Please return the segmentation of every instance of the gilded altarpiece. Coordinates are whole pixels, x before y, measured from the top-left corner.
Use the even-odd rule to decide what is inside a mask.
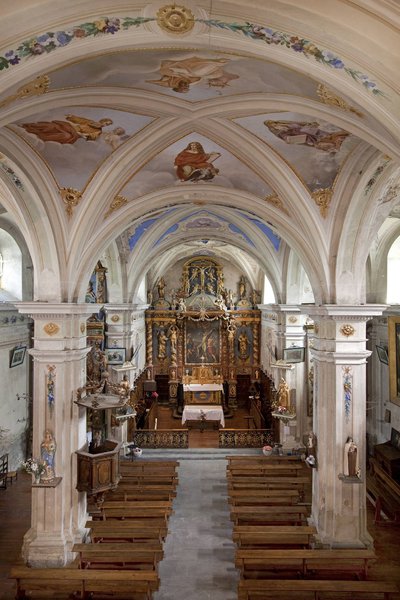
[[[224,277],[222,268],[215,259],[207,257],[197,257],[186,262],[183,266],[181,280],[181,290],[168,292],[167,286],[162,288],[163,304],[169,304],[160,309],[157,297],[146,312],[146,336],[147,380],[154,380],[157,375],[169,375],[169,401],[173,404],[177,401],[178,385],[196,374],[199,367],[207,367],[213,378],[217,378],[223,382],[231,403],[235,403],[237,375],[245,374],[250,376],[252,382],[259,380],[260,360],[259,343],[261,312],[257,309],[250,308],[251,302],[241,296],[242,303],[249,308],[232,310],[227,308],[228,292],[224,286]]]

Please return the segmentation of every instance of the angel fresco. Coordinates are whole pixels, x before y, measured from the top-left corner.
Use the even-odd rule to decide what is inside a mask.
[[[272,133],[285,142],[291,144],[311,146],[319,150],[331,153],[338,152],[346,137],[350,135],[348,132],[341,130],[333,132],[323,131],[320,127],[319,123],[315,122],[277,121],[267,120],[264,123]]]
[[[88,141],[96,141],[103,133],[103,129],[113,124],[112,118],[102,118],[97,121],[84,117],[68,114],[65,121],[60,120],[46,121],[41,121],[29,123],[24,123],[21,125],[27,132],[35,135],[45,142],[51,141],[63,144],[73,144],[80,139]],[[104,139],[114,150],[117,146],[116,139],[125,140],[125,130],[117,126],[114,130],[104,133]]]
[[[216,59],[203,58],[195,56],[180,60],[163,60],[159,68],[160,80],[148,80],[145,82],[169,88],[178,93],[186,93],[190,91],[191,85],[208,82],[209,87],[224,87],[228,85],[230,81],[238,78],[240,76],[224,71],[223,66],[230,60],[221,58]]]
[[[180,181],[192,181],[196,182],[200,180],[211,180],[220,172],[213,164],[214,161],[222,155],[218,152],[206,153],[199,142],[190,142],[185,149],[180,152],[176,157],[174,163],[177,175]]]

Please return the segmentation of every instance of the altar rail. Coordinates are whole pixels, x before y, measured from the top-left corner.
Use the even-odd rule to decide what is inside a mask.
[[[189,444],[188,429],[155,430],[153,429],[144,430],[140,429],[135,431],[133,437],[133,443],[134,443],[141,448],[178,448],[176,449],[188,448]]]
[[[224,429],[219,431],[219,448],[260,448],[266,445],[274,446],[274,435],[272,429],[264,429],[254,430],[242,429],[244,430],[236,429]]]

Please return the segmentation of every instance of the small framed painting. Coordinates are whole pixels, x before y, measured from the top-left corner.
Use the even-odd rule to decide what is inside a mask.
[[[297,363],[304,362],[305,358],[305,351],[304,347],[291,347],[289,348],[285,348],[283,351],[283,358],[286,362],[293,363]]]
[[[126,352],[125,348],[109,348],[105,350],[106,357],[108,364],[113,365],[123,365],[125,361],[126,356]]]
[[[25,346],[20,346],[12,349],[10,353],[10,368],[23,364],[25,357],[27,347]]]

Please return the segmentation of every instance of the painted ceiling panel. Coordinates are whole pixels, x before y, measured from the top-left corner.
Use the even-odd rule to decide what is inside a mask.
[[[110,109],[83,107],[72,107],[68,109],[54,109],[37,114],[33,117],[24,119],[15,123],[14,131],[26,139],[35,149],[50,168],[57,182],[60,187],[70,187],[82,190],[104,160],[122,144],[148,124],[153,118]]]
[[[203,51],[189,51],[148,50],[133,52],[123,52],[103,55],[73,64],[50,74],[51,83],[49,89],[53,90],[73,86],[117,86],[141,89],[174,96],[178,95],[186,100],[194,102],[215,97],[219,95],[227,96],[246,93],[264,93],[268,92],[300,95],[317,99],[315,82],[291,69],[278,66],[268,61],[237,55]]]
[[[200,186],[211,182],[216,185],[228,188],[243,190],[262,198],[272,193],[272,189],[248,167],[232,154],[211,140],[194,132],[171,145],[148,163],[143,169],[134,176],[119,193],[131,199],[169,186],[189,183],[194,186]],[[197,149],[187,152],[190,144],[198,144]],[[193,156],[193,167],[189,165],[191,151]]]
[[[312,191],[319,188],[331,187],[341,167],[351,152],[360,141],[360,139],[324,121],[311,119],[305,115],[287,112],[279,112],[236,119],[235,122],[267,143],[276,150],[303,180]]]

